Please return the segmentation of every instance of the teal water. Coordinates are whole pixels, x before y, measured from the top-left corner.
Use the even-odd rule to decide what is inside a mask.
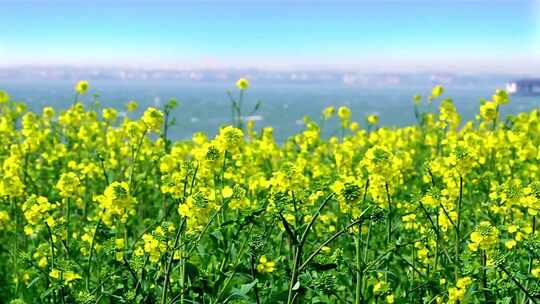
[[[301,121],[305,115],[318,119],[323,108],[330,105],[337,106],[345,105],[351,107],[353,119],[362,123],[366,114],[380,114],[380,124],[401,126],[414,122],[412,96],[416,94],[428,95],[431,87],[389,87],[371,88],[351,87],[336,85],[309,85],[305,84],[291,85],[260,85],[252,84],[245,96],[246,113],[259,100],[263,103],[255,117],[257,127],[272,126],[277,140],[282,141],[303,128]],[[227,90],[236,91],[234,86],[213,83],[197,84],[181,84],[170,82],[148,82],[96,81],[91,83],[91,90],[89,95],[84,96],[83,101],[90,104],[92,93],[98,93],[101,106],[121,108],[128,100],[137,100],[141,109],[148,106],[162,106],[171,98],[176,98],[180,104],[171,115],[176,118],[176,123],[171,129],[171,137],[175,139],[191,138],[194,132],[203,131],[213,135],[219,127],[230,122],[230,102],[227,96]],[[34,110],[39,110],[47,104],[61,109],[68,107],[73,101],[73,82],[44,82],[28,83],[24,82],[0,83],[0,89],[6,90],[14,99],[24,101]],[[490,98],[497,86],[454,87],[447,86],[443,96],[452,97],[463,119],[473,119],[477,112],[480,98]],[[503,115],[514,114],[540,107],[540,96],[512,96],[512,101],[502,109]],[[335,132],[336,124],[326,126],[326,135]],[[139,111],[132,116],[140,115]]]

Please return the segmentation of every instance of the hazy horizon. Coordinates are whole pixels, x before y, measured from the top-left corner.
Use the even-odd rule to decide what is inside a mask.
[[[252,71],[261,72],[327,72],[332,73],[332,72],[372,74],[398,74],[402,75],[413,74],[437,74],[460,75],[519,75],[529,76],[540,75],[539,70],[531,68],[522,71],[518,70],[484,70],[472,71],[465,69],[460,69],[450,70],[442,68],[430,67],[423,69],[412,70],[408,69],[397,69],[389,67],[384,67],[376,69],[358,65],[296,65],[289,65],[281,67],[276,66],[272,67],[250,66],[241,67],[233,66],[191,66],[163,65],[112,64],[72,63],[43,63],[39,64],[33,63],[0,63],[0,69],[6,70],[11,69],[32,69],[37,70],[41,69],[60,70],[72,69],[77,70],[116,70],[163,71],[200,71],[223,72],[248,72]]]

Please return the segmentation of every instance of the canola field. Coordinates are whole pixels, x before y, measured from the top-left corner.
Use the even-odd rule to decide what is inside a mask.
[[[8,92],[0,91],[0,303],[209,303],[506,303],[527,304],[540,302],[540,235],[537,224],[540,208],[540,109],[502,118],[498,110],[511,100],[503,89],[479,103],[477,118],[464,122],[441,85],[411,99],[417,123],[403,128],[379,126],[377,116],[357,117],[346,107],[323,108],[320,117],[305,117],[303,130],[282,143],[275,142],[272,126],[260,126],[244,119],[243,99],[249,90],[249,81],[241,78],[231,95],[231,124],[222,127],[214,138],[197,132],[190,141],[171,142],[166,134],[174,119],[170,114],[176,104],[173,100],[162,108],[147,108],[138,118],[135,101],[121,109],[101,108],[88,82],[82,81],[75,86],[73,106],[63,110],[47,107],[32,113],[23,102],[10,99]],[[325,139],[320,133],[333,121],[340,125],[338,135]]]

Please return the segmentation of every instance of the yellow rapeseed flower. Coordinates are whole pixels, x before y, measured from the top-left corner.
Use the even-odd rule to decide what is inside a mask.
[[[485,119],[486,121],[490,121],[494,120],[497,116],[497,103],[492,101],[489,101],[485,103],[480,107],[480,113],[481,117]]]
[[[245,78],[241,78],[236,82],[236,86],[241,90],[246,90],[249,86],[249,81]]]
[[[75,91],[79,94],[84,95],[82,94],[86,94],[86,93],[89,88],[89,84],[88,81],[86,81],[82,80],[78,82],[75,87]]]
[[[223,197],[226,198],[230,198],[233,194],[233,189],[231,187],[227,186],[225,186],[222,191]]]
[[[431,96],[433,99],[437,98],[441,95],[442,95],[444,91],[444,87],[440,85],[435,85],[437,86],[433,87],[431,94]]]
[[[10,99],[10,97],[7,92],[0,90],[0,104],[3,103],[5,103],[9,101]]]
[[[61,275],[61,271],[60,271],[57,269],[53,268],[49,273],[49,276],[55,279],[59,279]]]
[[[262,255],[259,259],[259,263],[257,266],[257,271],[263,273],[270,273],[274,271],[275,269],[275,262],[269,261],[265,255]]]
[[[157,109],[152,107],[149,107],[144,113],[142,119],[142,121],[145,125],[150,131],[156,131],[156,132],[160,130],[163,124],[164,118],[163,113]]]
[[[495,93],[492,97],[492,99],[495,103],[500,104],[507,104],[509,101],[509,97],[508,93],[504,90],[500,89],[497,89]]]
[[[349,119],[351,115],[351,111],[348,107],[342,106],[343,107],[339,107],[338,111],[338,115],[341,120],[347,120]]]
[[[330,107],[326,107],[322,112],[323,119],[327,120],[331,118],[335,113],[335,108],[332,106],[328,106]]]
[[[475,229],[470,236],[471,241],[468,246],[471,251],[477,251],[479,248],[483,250],[488,250],[496,246],[499,240],[499,230],[495,227],[488,221],[482,221]]]
[[[420,104],[422,99],[421,95],[414,95],[413,97],[413,101],[414,105],[418,105]]]
[[[375,114],[370,114],[372,115],[368,115],[366,119],[368,123],[368,124],[373,125],[377,124],[379,120],[379,116]]]
[[[66,271],[64,274],[64,281],[69,284],[73,281],[76,280],[83,278],[78,274],[72,271]]]
[[[129,101],[126,105],[126,109],[128,112],[132,112],[136,110],[138,108],[138,104],[137,102],[132,100],[133,101]]]

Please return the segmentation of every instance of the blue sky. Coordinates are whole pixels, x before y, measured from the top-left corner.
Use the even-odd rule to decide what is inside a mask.
[[[472,72],[480,71],[528,73],[540,69],[540,1],[526,0],[452,0],[308,1],[121,1],[77,1],[12,1],[0,0],[0,65],[39,64],[60,64],[193,68],[244,68],[249,67],[275,69],[300,68],[352,68],[373,71],[417,71],[432,70]]]

